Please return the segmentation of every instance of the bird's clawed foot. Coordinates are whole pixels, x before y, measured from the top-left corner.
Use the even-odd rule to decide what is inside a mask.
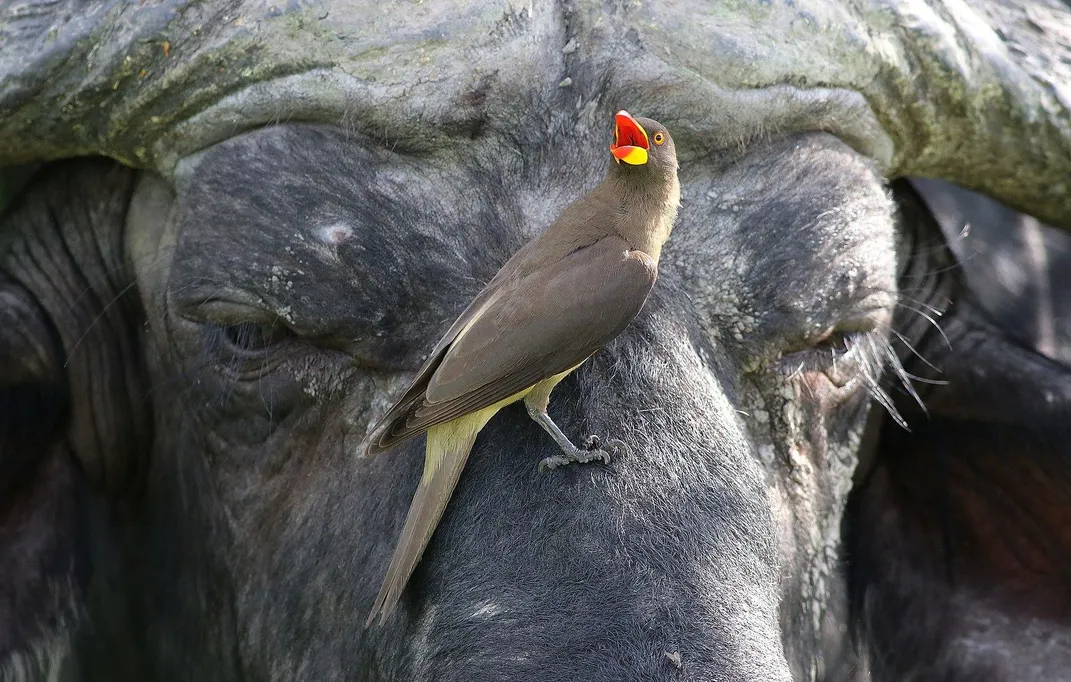
[[[602,441],[598,436],[592,435],[587,438],[583,449],[573,447],[568,450],[563,449],[563,454],[545,458],[539,464],[539,471],[553,469],[571,463],[586,463],[596,460],[600,460],[606,464],[610,464],[611,452],[615,453],[627,452],[627,447],[623,441],[612,439],[606,442],[605,447],[601,447]]]

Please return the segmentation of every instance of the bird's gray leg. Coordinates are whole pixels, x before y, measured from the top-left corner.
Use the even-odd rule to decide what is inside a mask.
[[[547,411],[550,393],[554,385],[545,386],[541,383],[536,386],[524,399],[529,416],[547,431],[562,450],[563,455],[551,456],[544,459],[539,463],[539,469],[553,469],[569,463],[585,463],[598,459],[608,464],[610,460],[610,454],[607,450],[599,448],[600,440],[597,436],[589,436],[586,449],[582,449],[575,446],[550,417]],[[624,443],[617,440],[610,440],[607,445],[616,449],[624,449]]]

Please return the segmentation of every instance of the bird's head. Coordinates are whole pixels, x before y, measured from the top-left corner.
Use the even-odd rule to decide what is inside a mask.
[[[620,170],[632,173],[653,173],[663,175],[674,174],[678,166],[673,140],[665,126],[649,118],[635,118],[626,111],[622,110],[615,115],[614,142],[609,148]]]

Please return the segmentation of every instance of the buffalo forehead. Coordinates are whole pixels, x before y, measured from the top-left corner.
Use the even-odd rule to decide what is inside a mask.
[[[512,253],[605,172],[597,154],[582,154],[587,132],[534,138],[535,151],[491,135],[470,142],[462,154],[444,159],[386,151],[373,139],[327,126],[276,126],[229,140],[206,153],[179,186],[180,235],[169,287],[178,306],[199,307],[208,297],[257,306],[302,333],[390,345],[393,359],[409,355],[398,347],[412,342],[414,353],[455,316]],[[705,315],[724,315],[725,291],[737,300],[733,315],[780,325],[827,327],[874,289],[891,295],[894,264],[888,202],[881,189],[881,177],[834,137],[770,146],[719,175],[700,162],[681,170],[686,201],[661,269],[668,282],[682,274]],[[818,172],[826,180],[816,188],[807,176]],[[524,153],[545,163],[515,163]],[[845,178],[870,178],[837,182],[838,168]]]

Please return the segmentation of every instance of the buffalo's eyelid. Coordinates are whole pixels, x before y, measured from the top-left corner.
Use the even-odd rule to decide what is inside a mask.
[[[289,336],[289,332],[284,325],[275,323],[245,322],[222,325],[221,331],[224,337],[233,347],[246,352],[260,352],[266,350],[283,338]]]
[[[849,351],[853,336],[856,332],[848,332],[835,329],[831,329],[813,342],[813,347],[824,349],[831,349],[836,352],[845,353]]]

